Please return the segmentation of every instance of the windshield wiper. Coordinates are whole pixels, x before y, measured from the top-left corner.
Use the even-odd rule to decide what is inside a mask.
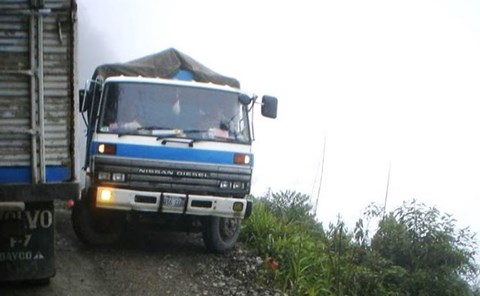
[[[193,147],[193,143],[196,141],[193,139],[186,138],[168,137],[157,137],[157,141],[161,140],[161,144],[164,145],[165,145],[169,142],[184,144],[188,144],[189,147]]]
[[[118,137],[120,137],[130,135],[138,135],[138,133],[131,131],[120,131],[116,133]]]
[[[170,135],[162,135],[157,137],[157,141],[161,141],[161,144],[164,145],[170,142],[186,144],[188,144],[189,147],[193,147],[193,144],[200,141],[206,141],[203,139],[194,139],[187,137],[186,138],[186,134],[191,133],[203,133],[208,132],[208,129],[189,129],[185,130],[177,130],[176,129],[177,133]]]
[[[188,129],[184,130],[178,129],[169,129],[161,132],[163,133],[157,134],[157,141],[162,140],[162,144],[167,138],[186,138],[188,139],[185,134],[194,133],[203,133],[208,132],[208,129]]]
[[[179,134],[183,131],[169,127],[157,126],[143,126],[135,129],[120,129],[118,133],[116,134],[120,137],[128,135],[146,136],[144,135],[146,134],[139,134],[138,132],[143,130],[148,131],[154,131],[159,130],[157,131],[162,131],[162,134],[166,134],[174,136]]]
[[[210,131],[207,129],[185,129],[187,130],[182,130],[183,133],[204,133]]]
[[[140,130],[177,130],[175,129],[170,127],[158,126],[141,126],[143,127],[139,127],[138,126],[137,131]]]

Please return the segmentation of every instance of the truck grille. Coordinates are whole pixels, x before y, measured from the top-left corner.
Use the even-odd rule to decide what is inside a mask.
[[[144,191],[167,192],[172,192],[188,194],[207,195],[212,195],[230,197],[243,197],[249,193],[251,180],[252,168],[247,166],[183,162],[132,159],[104,156],[95,156],[94,163],[95,178],[99,172],[107,173],[121,173],[125,174],[125,182],[115,182],[106,180],[100,181],[96,178],[97,185],[112,186],[119,188],[124,188],[135,189]]]

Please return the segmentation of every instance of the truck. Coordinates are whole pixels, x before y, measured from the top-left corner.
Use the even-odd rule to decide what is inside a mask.
[[[99,65],[95,70],[92,78],[80,92],[80,108],[86,127],[85,185],[80,199],[76,201],[72,211],[72,224],[77,237],[88,245],[110,245],[119,242],[125,235],[127,229],[150,226],[157,229],[192,232],[201,232],[206,248],[213,252],[226,252],[233,249],[239,235],[242,219],[248,218],[252,211],[252,202],[247,199],[251,188],[254,157],[252,152],[253,130],[253,110],[255,105],[261,105],[261,113],[268,118],[277,118],[277,97],[263,95],[261,102],[257,102],[258,96],[240,89],[240,84],[237,79],[219,74],[178,50],[170,48],[163,51],[125,63]]]
[[[79,199],[80,188],[75,167],[77,160],[75,149],[76,95],[74,76],[75,68],[75,54],[74,50],[76,19],[76,2],[71,0],[44,0],[40,1],[20,0],[0,1],[0,282],[24,281],[47,282],[55,273],[54,226],[55,213],[54,200]]]

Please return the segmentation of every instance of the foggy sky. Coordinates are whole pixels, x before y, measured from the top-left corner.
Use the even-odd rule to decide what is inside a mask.
[[[256,138],[253,195],[262,195],[270,188],[274,191],[289,189],[316,196],[325,139],[326,144],[323,180],[319,198],[319,218],[323,221],[333,221],[339,213],[349,222],[359,218],[363,209],[371,202],[384,203],[388,172],[391,167],[387,209],[397,207],[405,200],[415,199],[454,215],[462,226],[471,226],[476,232],[480,232],[480,223],[476,217],[480,195],[480,120],[478,104],[480,97],[480,4],[476,1],[438,1],[430,0],[384,1],[236,1],[159,1],[77,0],[79,7],[79,81],[87,80],[98,63],[123,62],[172,47],[179,49],[216,71],[239,79],[244,89],[260,94],[270,94],[279,97],[279,113],[276,121],[255,116]]]

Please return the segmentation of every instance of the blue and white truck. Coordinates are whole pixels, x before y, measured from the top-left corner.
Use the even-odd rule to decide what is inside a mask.
[[[94,245],[113,244],[123,236],[127,225],[140,225],[149,224],[181,231],[202,231],[205,247],[214,252],[224,252],[233,249],[239,234],[241,220],[248,217],[252,210],[252,203],[246,199],[250,192],[254,159],[251,148],[253,137],[253,110],[255,105],[261,104],[261,113],[266,117],[275,118],[277,113],[277,98],[263,95],[261,102],[257,102],[257,96],[241,90],[239,82],[235,79],[217,73],[177,50],[172,48],[161,52],[122,64],[108,64],[97,67],[92,78],[81,93],[81,110],[87,127],[87,144],[85,165],[86,183],[81,199],[76,202],[72,212],[72,222],[77,236],[86,243]]]

